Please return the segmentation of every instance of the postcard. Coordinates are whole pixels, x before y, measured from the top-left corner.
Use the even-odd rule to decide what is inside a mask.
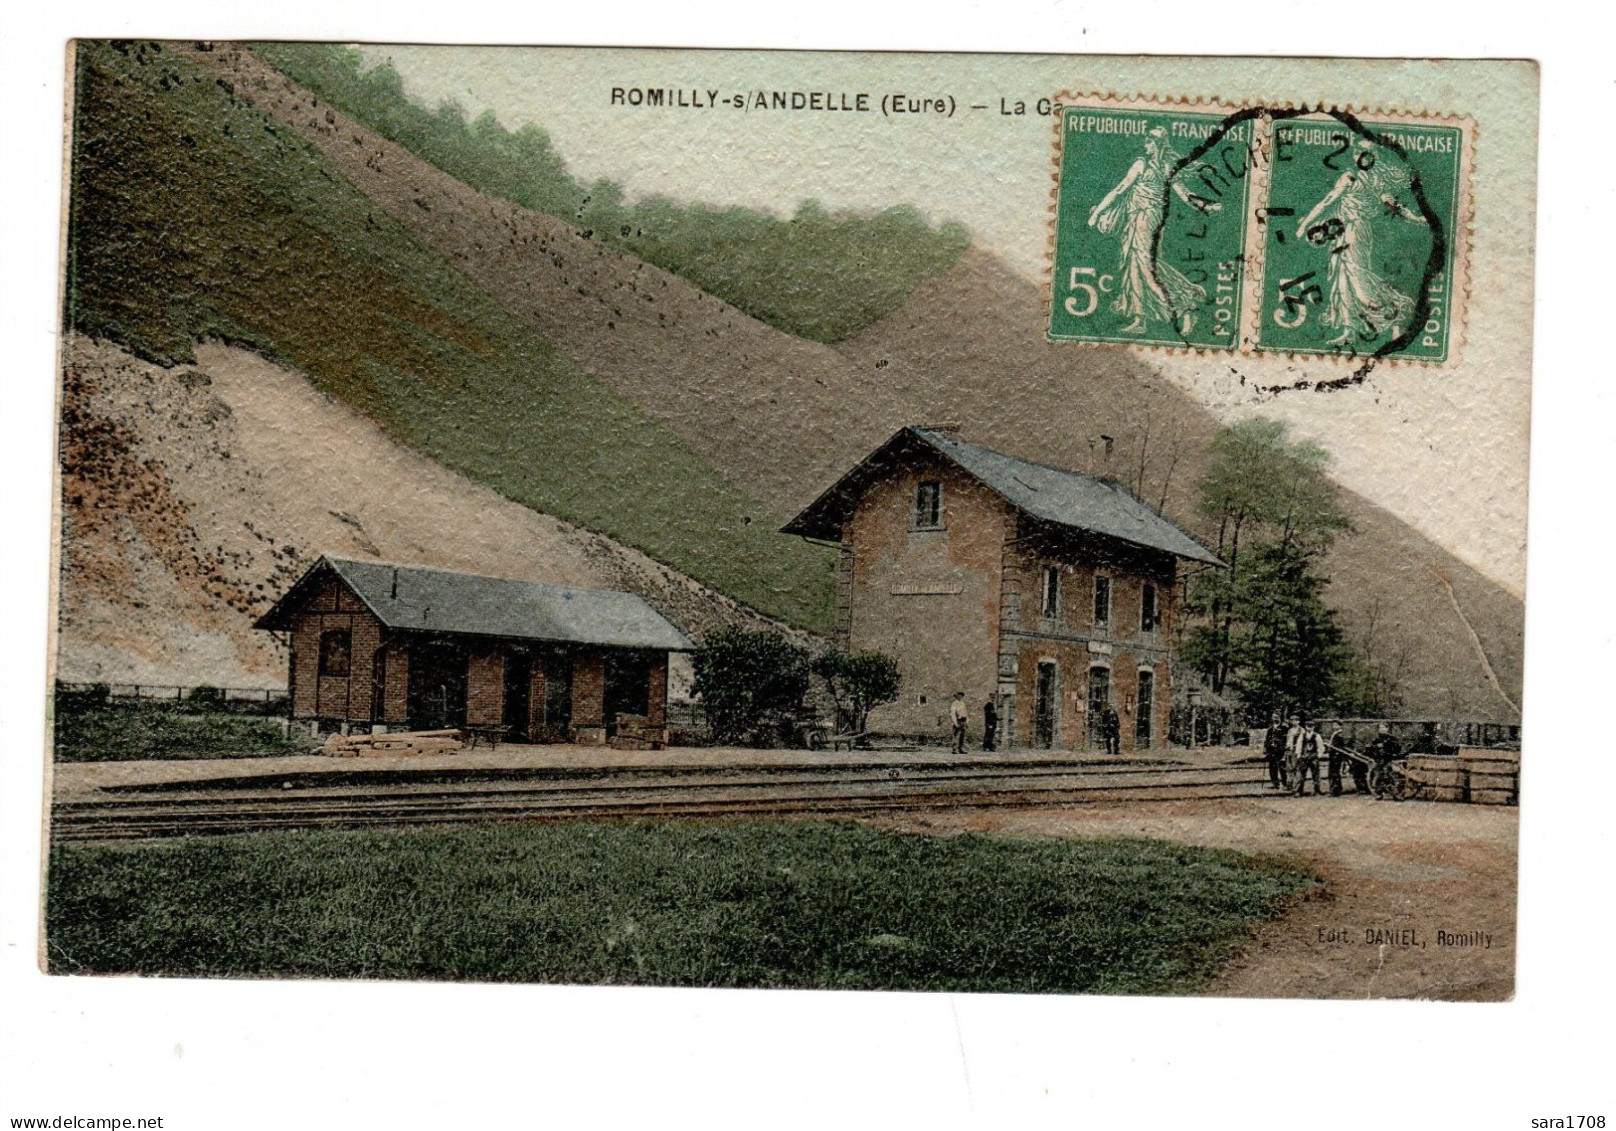
[[[1531,62],[884,53],[81,40],[71,45],[43,966],[52,975],[433,980],[665,986],[1504,1001],[1514,993],[1538,74]]]

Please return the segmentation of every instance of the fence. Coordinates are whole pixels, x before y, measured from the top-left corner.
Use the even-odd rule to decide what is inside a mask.
[[[1377,735],[1381,726],[1386,726],[1390,734],[1397,739],[1405,753],[1450,753],[1461,747],[1508,749],[1519,750],[1521,738],[1521,725],[1467,720],[1325,718],[1316,723],[1317,729],[1327,735],[1337,726],[1341,726],[1343,743],[1354,749],[1362,749]]]
[[[143,703],[205,705],[220,709],[248,713],[272,714],[285,709],[290,701],[287,688],[236,688],[207,685],[171,685],[115,683],[84,683],[56,681],[56,695],[116,705],[137,706]]]

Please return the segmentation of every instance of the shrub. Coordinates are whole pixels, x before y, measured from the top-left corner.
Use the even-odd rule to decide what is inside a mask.
[[[839,728],[845,721],[855,732],[868,730],[868,714],[873,707],[897,701],[901,685],[901,676],[897,660],[889,655],[874,651],[850,653],[831,647],[815,659],[812,669],[825,683],[836,706]]]
[[[800,710],[808,685],[808,657],[806,649],[789,641],[782,633],[724,628],[709,635],[694,654],[694,692],[701,698],[715,742],[759,743],[780,733],[788,717]]]

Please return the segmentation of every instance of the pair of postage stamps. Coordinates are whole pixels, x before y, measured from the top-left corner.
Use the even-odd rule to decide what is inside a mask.
[[[1063,96],[1059,99],[1049,339],[1215,351],[1446,363],[1458,342],[1469,209],[1467,174],[1474,150],[1475,124],[1466,118],[1403,114],[1357,114],[1344,109],[1180,104],[1102,96]]]

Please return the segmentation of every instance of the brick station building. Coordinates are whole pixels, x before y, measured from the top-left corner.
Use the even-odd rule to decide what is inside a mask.
[[[1076,749],[1103,745],[1098,721],[1107,703],[1118,711],[1124,750],[1165,744],[1171,703],[1172,634],[1176,624],[1179,562],[1221,567],[1216,555],[1116,482],[1033,463],[961,441],[951,428],[905,427],[851,470],[785,527],[783,532],[840,544],[835,635],[842,648],[883,651],[898,658],[903,679],[900,701],[872,712],[870,727],[889,733],[919,735],[947,733],[952,694],[965,691],[972,743],[980,740],[984,705],[991,696],[999,708],[999,745]]]
[[[691,641],[636,594],[566,587],[412,566],[324,556],[254,626],[289,634],[291,712],[295,719],[314,721],[323,729],[425,730],[464,726],[504,726],[511,740],[603,742],[614,733],[618,716],[645,717],[654,729],[666,725],[668,653],[692,649]]]

